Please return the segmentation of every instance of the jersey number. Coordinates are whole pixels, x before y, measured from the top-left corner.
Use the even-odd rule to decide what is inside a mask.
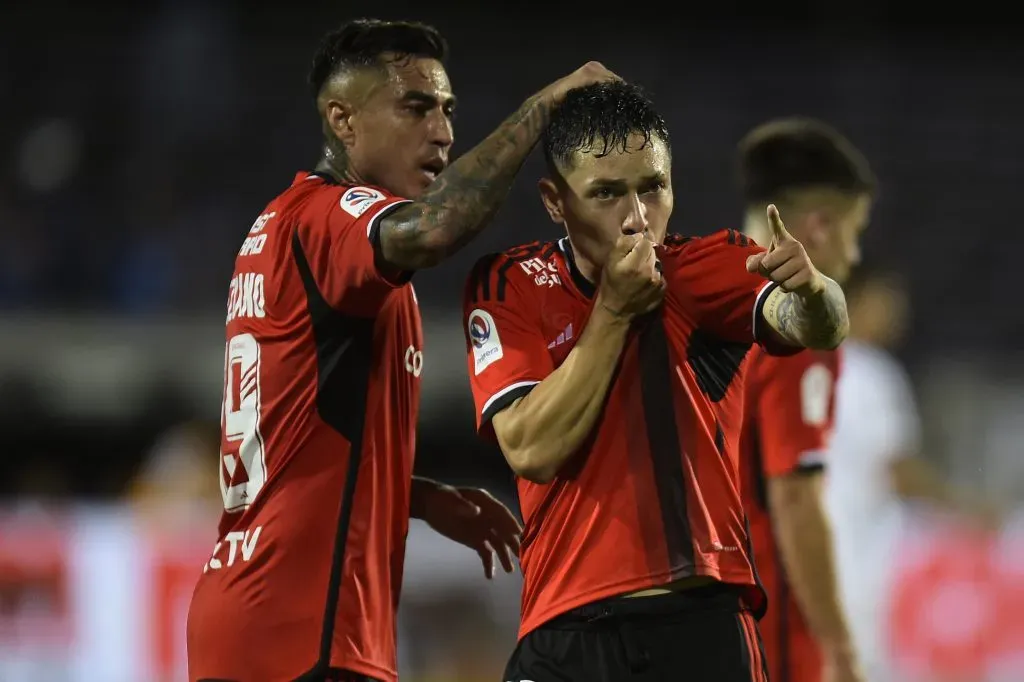
[[[264,442],[260,430],[260,345],[250,333],[233,336],[226,345],[224,398],[222,408],[223,435],[220,471],[220,483],[224,509],[229,512],[240,512],[252,503],[266,481],[266,464]]]
[[[801,410],[804,423],[811,426],[823,426],[829,422],[829,408],[831,403],[834,378],[829,368],[822,364],[814,364],[806,369],[801,379]]]

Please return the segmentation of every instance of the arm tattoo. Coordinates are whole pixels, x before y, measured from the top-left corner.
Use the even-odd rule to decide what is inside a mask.
[[[434,265],[466,244],[487,225],[506,196],[521,166],[547,126],[551,108],[549,101],[535,95],[482,142],[447,168],[417,201],[402,207],[381,222],[381,242],[386,259],[395,266],[410,270]]]
[[[835,349],[845,338],[850,330],[845,297],[837,282],[826,278],[826,287],[820,294],[806,298],[793,293],[785,293],[779,290],[773,293],[765,308],[765,320],[785,339],[797,345],[815,349]]]

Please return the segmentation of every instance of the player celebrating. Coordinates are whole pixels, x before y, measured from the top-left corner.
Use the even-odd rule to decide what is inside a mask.
[[[225,391],[222,417],[221,484],[224,506],[216,546],[192,597],[187,633],[190,679],[247,682],[396,679],[395,621],[409,516],[423,518],[439,532],[479,552],[490,575],[494,549],[508,571],[520,529],[507,509],[483,491],[459,489],[412,477],[423,345],[419,311],[409,279],[414,270],[435,265],[469,241],[489,221],[546,124],[551,109],[569,88],[614,77],[595,62],[536,94],[479,145],[448,167],[455,100],[444,67],[446,44],[433,28],[413,23],[358,20],[328,35],[314,61],[310,78],[325,137],[325,153],[315,172],[304,172],[256,219],[238,254],[228,300]]]
[[[550,174],[539,185],[548,214],[569,233],[559,241],[526,245],[480,261],[467,282],[465,306],[470,374],[480,432],[495,437],[515,474],[525,525],[521,554],[524,582],[519,643],[508,665],[504,680],[545,680],[556,669],[560,680],[766,680],[754,617],[766,606],[752,563],[739,489],[737,451],[742,405],[741,359],[754,342],[788,353],[802,347],[835,348],[849,327],[841,288],[814,268],[800,243],[788,234],[774,206],[767,208],[776,240],[768,252],[731,229],[703,238],[665,237],[673,205],[670,136],[662,119],[638,88],[617,81],[573,90],[553,115],[544,144]]]
[[[840,350],[814,350],[788,357],[772,357],[756,349],[750,354],[741,452],[743,492],[759,574],[769,594],[770,609],[760,625],[773,682],[817,682],[823,678],[829,682],[855,682],[861,679],[843,607],[834,564],[832,536],[822,497],[823,454],[832,425],[836,381],[840,371]],[[745,234],[763,244],[773,238],[760,206],[773,201],[785,213],[790,231],[804,246],[812,262],[825,274],[842,283],[859,257],[858,239],[868,222],[875,182],[867,161],[840,133],[820,122],[803,119],[784,119],[766,123],[750,132],[739,144],[739,168],[746,209]]]

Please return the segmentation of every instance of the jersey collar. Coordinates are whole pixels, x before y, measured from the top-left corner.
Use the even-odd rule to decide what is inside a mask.
[[[579,269],[575,260],[574,253],[568,237],[563,237],[558,242],[559,249],[561,250],[565,259],[573,282],[579,292],[589,299],[593,298],[596,292],[596,285],[586,278]]]

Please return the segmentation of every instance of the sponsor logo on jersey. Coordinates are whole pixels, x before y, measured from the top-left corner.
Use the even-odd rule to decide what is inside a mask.
[[[343,195],[340,202],[341,208],[354,217],[359,218],[371,206],[386,199],[385,195],[379,191],[372,188],[364,187],[353,187],[346,190]]]
[[[503,356],[503,351],[497,328],[491,315],[485,311],[476,308],[468,316],[467,331],[473,350],[475,365],[475,374],[479,375],[485,368]]]

